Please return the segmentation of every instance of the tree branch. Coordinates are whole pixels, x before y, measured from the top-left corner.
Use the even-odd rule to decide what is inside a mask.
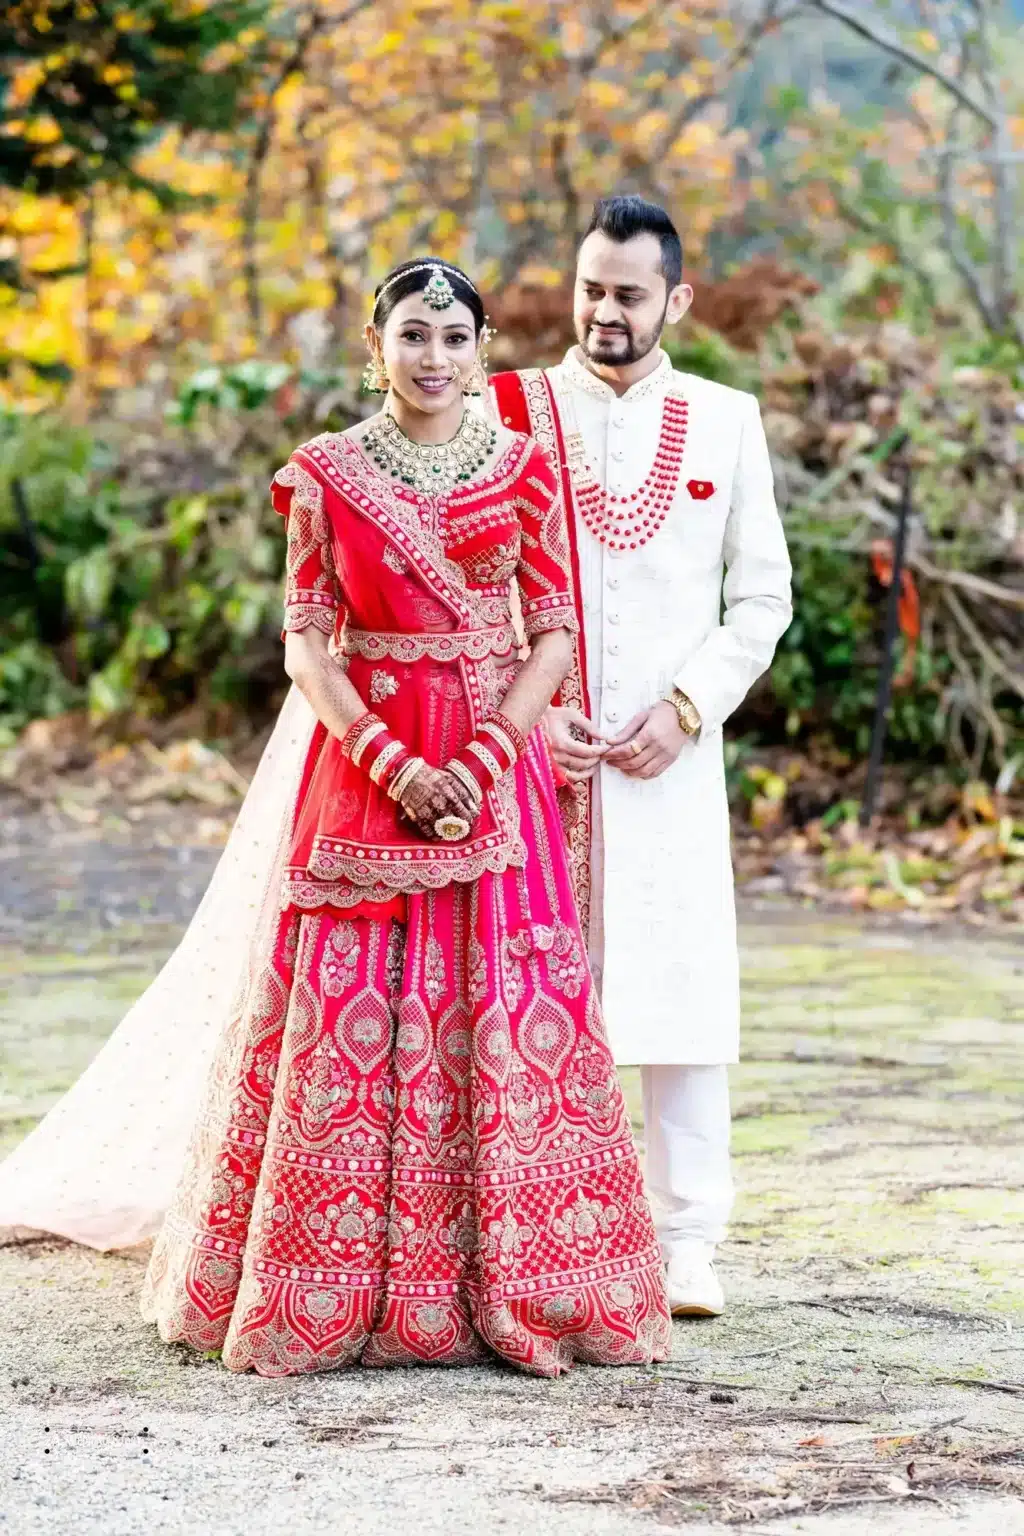
[[[1014,178],[1011,169],[1014,147],[1008,124],[1008,117],[997,80],[989,26],[990,16],[987,0],[970,0],[977,22],[977,71],[994,119],[991,163],[993,216],[993,303],[999,315],[1001,328],[1005,330],[1012,324],[1015,302],[1016,276],[1016,204]]]
[[[899,261],[918,281],[929,304],[935,306],[937,299],[934,282],[929,272],[908,250],[892,224],[886,224],[860,209],[841,192],[837,184],[830,184],[830,190],[838,211],[851,224],[873,238],[892,247]]]
[[[904,43],[896,33],[866,17],[861,10],[841,0],[808,0],[812,8],[837,20],[860,36],[919,73],[932,79],[959,102],[967,110],[993,130],[997,128],[997,121],[990,108],[965,86],[963,82],[926,56]]]
[[[781,0],[767,0],[761,13],[749,26],[739,42],[720,62],[714,85],[686,101],[670,121],[650,159],[651,164],[656,165],[669,152],[681,132],[707,108],[722,96],[722,77],[729,78],[742,64],[746,63],[766,34],[795,16],[800,7],[795,5],[787,12],[782,9]]]

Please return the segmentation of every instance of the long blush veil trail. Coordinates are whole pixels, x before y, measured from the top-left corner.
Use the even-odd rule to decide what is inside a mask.
[[[252,958],[268,937],[277,915],[280,883],[302,771],[316,720],[304,697],[293,687],[286,700],[210,884],[180,944],[145,993],[135,1003],[79,1080],[0,1166],[0,1244],[52,1233],[100,1250],[131,1246],[155,1234],[173,1194],[218,1038],[246,984]]]

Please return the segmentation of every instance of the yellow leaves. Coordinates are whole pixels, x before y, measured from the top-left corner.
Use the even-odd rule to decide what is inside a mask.
[[[62,229],[66,231],[76,223],[73,210],[53,201],[29,196],[14,198],[13,194],[9,194],[9,203],[3,210],[3,222],[6,228],[16,235],[46,234]]]
[[[434,235],[438,241],[450,241],[457,237],[460,227],[460,220],[452,211],[447,210],[440,213],[434,221]]]
[[[96,336],[109,336],[113,334],[117,326],[118,320],[117,312],[113,309],[108,308],[92,309],[90,317],[90,329]]]
[[[7,111],[13,113],[28,104],[46,77],[46,71],[42,63],[37,62],[24,65],[14,70],[7,84]]]
[[[582,204],[641,172],[667,204],[686,210],[688,259],[700,259],[704,236],[732,206],[736,147],[714,116],[701,114],[666,148],[673,112],[716,80],[724,38],[719,0],[608,0],[617,25],[634,23],[604,54],[600,72],[578,92],[573,62],[598,41],[595,6],[551,6],[548,0],[379,0],[347,25],[335,25],[351,0],[319,0],[328,20],[303,66],[275,91],[272,69],[251,97],[245,133],[186,143],[177,132],[165,133],[140,155],[136,168],[207,202],[167,214],[144,192],[99,193],[96,202],[89,326],[84,325],[86,286],[81,278],[63,279],[0,308],[0,352],[27,357],[33,350],[79,366],[87,337],[91,378],[132,384],[156,364],[174,368],[177,348],[210,361],[287,346],[288,319],[305,309],[332,310],[339,287],[361,295],[390,264],[426,244],[457,259],[471,231],[486,230],[485,250],[499,257],[532,225],[539,233],[522,280],[557,289],[573,256],[564,192],[552,152],[556,140]],[[0,191],[0,234],[14,242],[13,258],[37,271],[74,265],[82,256],[81,210],[27,197],[5,204]],[[270,148],[260,174],[255,244],[265,335],[252,338],[245,275],[246,179],[257,123],[272,113]],[[37,65],[14,74],[6,96],[9,116],[33,124],[32,101],[42,75]],[[121,95],[136,88],[130,70],[111,65],[104,79]],[[126,8],[115,24],[124,31],[149,25],[144,15]],[[481,282],[500,283],[506,276],[496,261],[492,270],[474,266]],[[254,46],[266,34],[255,27],[241,46]]]
[[[625,86],[609,80],[598,79],[589,82],[584,91],[584,95],[588,101],[599,107],[607,109],[615,109],[624,105],[627,100],[627,94]]]
[[[31,120],[24,124],[21,135],[27,142],[45,145],[54,143],[60,140],[61,134],[59,127],[53,119],[47,116],[43,116]]]
[[[694,157],[714,147],[718,139],[718,134],[714,125],[706,120],[698,119],[687,125],[675,140],[672,149],[673,154],[682,158]]]
[[[368,54],[369,58],[377,59],[386,57],[399,51],[405,41],[403,32],[391,30],[383,35],[372,48]]]
[[[561,287],[564,280],[564,273],[560,268],[534,263],[523,266],[517,277],[523,287],[539,286],[557,289]]]
[[[913,34],[913,39],[917,47],[924,53],[933,54],[940,52],[940,45],[938,40],[932,32],[921,28]]]
[[[648,149],[656,143],[664,133],[669,123],[669,114],[663,110],[644,113],[636,122],[633,132],[633,141],[636,148]]]
[[[762,765],[753,764],[744,771],[744,781],[750,800],[750,819],[755,828],[763,830],[778,824],[782,818],[789,786],[786,777]]]

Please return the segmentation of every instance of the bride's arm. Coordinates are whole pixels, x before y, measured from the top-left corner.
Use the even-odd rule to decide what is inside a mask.
[[[530,654],[505,696],[499,710],[526,737],[541,718],[570,669],[573,655],[573,639],[568,630],[560,628],[536,634],[530,642]]]
[[[367,706],[348,678],[347,673],[329,653],[329,637],[316,627],[286,633],[284,665],[286,673],[303,694],[320,720],[331,734],[341,739],[358,719],[367,712]]]
[[[310,626],[301,630],[287,632],[285,639],[285,670],[328,731],[340,740],[361,717],[369,713],[367,706],[343,669],[330,654],[328,636],[316,627]],[[434,824],[439,818],[453,814],[474,820],[476,812],[474,801],[458,778],[442,770],[425,763],[401,794],[402,808],[421,834],[431,839],[435,837]]]

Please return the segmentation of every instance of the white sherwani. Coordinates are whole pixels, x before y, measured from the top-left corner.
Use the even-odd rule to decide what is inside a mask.
[[[642,484],[656,455],[665,391],[682,392],[690,409],[682,470],[668,518],[650,541],[637,551],[611,552],[577,519],[586,655],[593,719],[611,736],[676,686],[691,698],[704,722],[698,741],[686,744],[673,766],[656,780],[635,780],[604,764],[595,790],[592,961],[601,975],[604,1010],[614,1053],[621,1064],[724,1064],[737,1060],[739,1043],[738,962],[721,726],[770,663],[776,643],[790,621],[790,562],[774,498],[772,470],[755,397],[673,369],[663,352],[657,370],[618,397],[571,354],[547,375],[555,389],[564,431],[575,421],[589,467],[607,491],[629,493]]]

